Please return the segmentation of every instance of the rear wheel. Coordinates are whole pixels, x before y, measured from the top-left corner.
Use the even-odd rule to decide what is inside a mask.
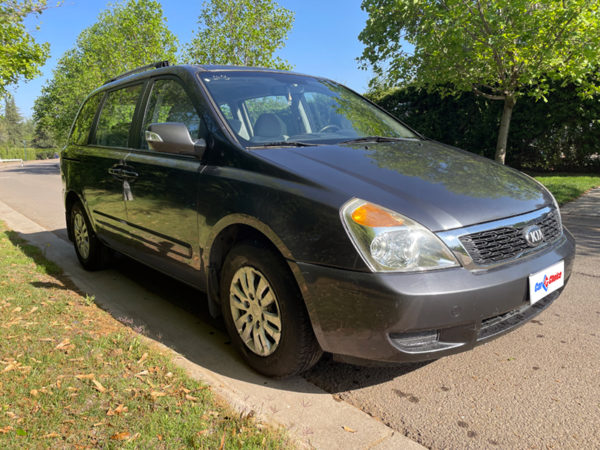
[[[108,250],[98,239],[92,227],[81,203],[77,202],[71,207],[70,218],[70,223],[74,244],[76,254],[82,266],[87,270],[97,270],[103,268],[106,264]]]
[[[284,377],[293,375],[309,369],[317,362],[322,353],[315,338],[303,300],[292,276],[281,257],[257,243],[243,243],[231,250],[224,263],[221,280],[221,290],[222,310],[226,326],[234,345],[249,365],[262,374],[274,377]]]

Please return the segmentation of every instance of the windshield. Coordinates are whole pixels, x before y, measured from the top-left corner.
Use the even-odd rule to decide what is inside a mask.
[[[413,139],[418,138],[415,134],[392,117],[372,105],[363,98],[344,87],[331,81],[293,74],[261,72],[223,72],[199,73],[208,90],[241,143],[247,147],[259,147],[271,145],[312,145],[338,143],[366,137],[408,138]]]

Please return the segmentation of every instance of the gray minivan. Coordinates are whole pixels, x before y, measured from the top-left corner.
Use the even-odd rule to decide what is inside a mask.
[[[358,94],[330,80],[275,70],[224,66],[170,66],[164,62],[117,77],[91,93],[81,107],[60,160],[68,231],[81,265],[90,270],[104,266],[111,248],[206,292],[212,315],[222,314],[234,346],[253,369],[270,376],[288,376],[308,369],[327,351],[338,360],[358,364],[369,362],[397,363],[431,359],[470,349],[517,327],[547,308],[560,294],[571,273],[575,251],[574,237],[562,226],[559,208],[551,193],[529,176],[478,156],[427,139]]]

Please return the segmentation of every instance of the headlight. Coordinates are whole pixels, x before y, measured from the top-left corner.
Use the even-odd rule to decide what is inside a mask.
[[[452,253],[439,238],[426,228],[414,221],[398,213],[366,201],[354,198],[349,201],[341,208],[340,213],[343,224],[354,245],[365,262],[373,272],[397,272],[420,271],[453,267],[459,265]]]

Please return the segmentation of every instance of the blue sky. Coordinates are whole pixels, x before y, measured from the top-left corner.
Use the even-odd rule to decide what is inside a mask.
[[[346,85],[359,92],[365,92],[372,73],[359,69],[355,58],[361,55],[363,46],[358,40],[358,35],[364,28],[367,16],[360,8],[361,0],[277,0],[280,5],[295,12],[295,21],[285,47],[276,54],[289,61],[297,72],[325,76]],[[37,19],[28,21],[28,28],[39,42],[49,42],[51,47],[51,57],[42,68],[42,76],[29,82],[20,84],[13,92],[17,106],[24,117],[31,117],[34,102],[48,78],[52,77],[52,72],[59,58],[69,49],[74,47],[76,38],[81,31],[94,23],[100,12],[108,8],[115,1],[103,0],[65,0],[61,6],[47,10]],[[193,31],[197,28],[197,19],[201,9],[202,0],[188,1],[160,0],[171,31],[177,35],[180,46],[190,41]],[[37,24],[39,30],[34,30]]]

